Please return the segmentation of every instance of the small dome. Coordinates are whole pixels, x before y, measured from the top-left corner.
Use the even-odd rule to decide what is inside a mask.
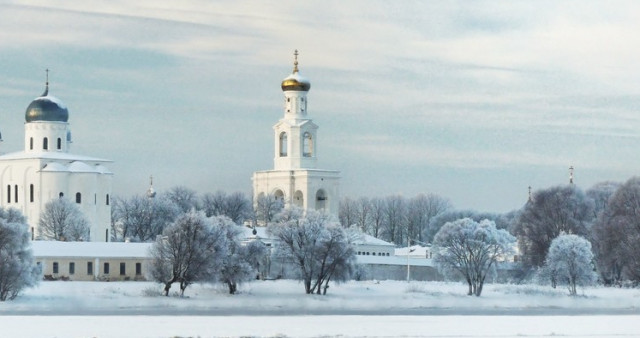
[[[310,87],[310,82],[305,78],[299,75],[298,66],[298,62],[297,58],[299,54],[297,50],[295,50],[294,55],[294,66],[292,74],[290,75],[282,81],[281,87],[283,91],[309,91]]]
[[[305,78],[299,75],[297,71],[290,75],[282,81],[281,87],[283,91],[309,91],[310,87],[310,82]]]
[[[26,122],[42,121],[63,122],[67,122],[69,115],[67,108],[62,101],[55,97],[48,95],[48,86],[43,95],[33,100],[26,109],[25,118]]]

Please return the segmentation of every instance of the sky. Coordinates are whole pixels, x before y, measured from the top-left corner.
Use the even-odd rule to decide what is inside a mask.
[[[640,19],[640,3],[632,1],[471,1],[199,1],[0,1],[0,154],[24,149],[24,112],[29,103],[44,91],[45,69],[50,69],[50,92],[69,107],[74,153],[113,160],[113,194],[123,196],[145,193],[151,174],[158,192],[181,184],[200,193],[221,191],[251,193],[251,173],[273,168],[273,126],[284,114],[280,82],[292,72],[293,50],[299,50],[300,74],[311,80],[307,111],[318,127],[318,168],[342,171],[341,191],[342,197],[380,197],[399,194],[409,198],[421,193],[434,193],[450,199],[455,208],[501,213],[522,207],[527,198],[529,185],[535,190],[568,183],[569,166],[575,167],[575,183],[584,190],[601,181],[625,181],[640,172]]]

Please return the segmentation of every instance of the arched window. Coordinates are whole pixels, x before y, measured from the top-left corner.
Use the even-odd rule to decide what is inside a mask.
[[[33,203],[34,201],[34,185],[32,184],[30,184],[30,195],[29,193],[30,197],[30,202]]]
[[[327,205],[327,196],[324,190],[321,189],[317,191],[316,196],[316,205],[315,209],[318,210],[326,209]]]
[[[287,142],[288,144],[287,138],[287,134],[284,132],[283,131],[280,135],[279,140],[279,149],[280,157],[286,157],[287,155]]]
[[[109,205],[110,204],[109,195],[110,194],[106,194],[106,205]]]
[[[304,196],[302,192],[302,191],[299,190],[295,192],[293,198],[293,204],[297,206],[302,208],[304,205]]]
[[[43,140],[43,150],[48,150],[48,138],[45,137]]]
[[[64,197],[64,193],[62,192],[59,193],[59,198],[60,198]]]
[[[30,150],[33,150],[33,137],[31,137],[30,140]]]
[[[14,193],[15,199],[14,197],[15,203],[18,203],[18,185],[15,185],[14,188],[15,189]]]
[[[306,157],[312,157],[313,155],[313,139],[311,133],[307,132],[305,132],[303,138],[303,156]]]
[[[80,204],[81,202],[81,193],[79,192],[77,193],[76,194],[76,203]]]
[[[7,185],[7,203],[11,203],[11,186],[9,185]]]
[[[62,141],[61,138],[58,138],[57,141],[57,149],[59,150],[61,149],[61,145]]]

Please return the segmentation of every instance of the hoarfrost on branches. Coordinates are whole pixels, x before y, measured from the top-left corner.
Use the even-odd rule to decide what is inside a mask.
[[[543,275],[550,278],[555,288],[555,284],[565,285],[568,287],[570,295],[577,295],[576,286],[586,286],[595,283],[597,278],[592,263],[594,255],[591,250],[591,243],[582,237],[570,234],[570,235],[563,234],[552,240],[542,271]]]
[[[30,244],[28,228],[24,217],[17,210],[0,208],[0,301],[4,301],[8,299],[15,299],[24,288],[35,286],[38,282],[40,276],[40,272],[34,261]]]
[[[440,270],[446,275],[453,271],[460,273],[468,283],[468,295],[481,296],[484,280],[499,259],[505,259],[514,252],[515,238],[504,229],[497,230],[494,221],[484,220],[477,222],[469,218],[465,218],[447,223],[439,230],[434,239],[434,248],[435,254],[434,259]]]

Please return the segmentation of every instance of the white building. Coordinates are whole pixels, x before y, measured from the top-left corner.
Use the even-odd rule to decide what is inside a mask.
[[[284,116],[274,127],[274,170],[256,171],[253,176],[253,197],[256,202],[260,196],[272,195],[276,198],[284,201],[285,205],[295,205],[305,209],[325,210],[337,216],[339,204],[339,171],[317,169],[317,158],[319,141],[317,137],[318,127],[309,116],[307,94],[310,88],[310,82],[299,74],[296,50],[293,73],[282,81],[281,87],[284,93]]]
[[[49,85],[47,80],[45,92],[28,105],[25,115],[25,140],[24,151],[0,155],[0,207],[19,209],[26,217],[33,239],[37,237],[39,217],[47,202],[64,196],[77,203],[90,223],[90,241],[108,241],[111,216],[110,198],[113,173],[104,166],[109,160],[76,155],[70,153],[71,139],[70,127],[68,122],[69,114],[65,105],[57,98],[49,95]]]

